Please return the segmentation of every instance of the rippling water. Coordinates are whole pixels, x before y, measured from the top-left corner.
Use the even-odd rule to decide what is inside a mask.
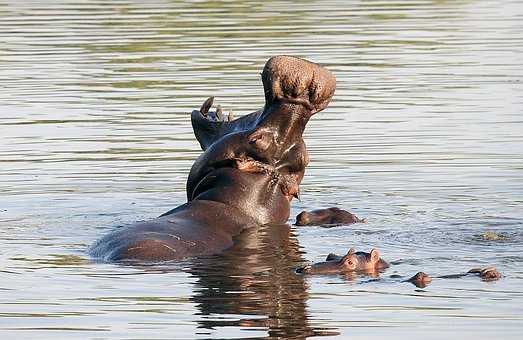
[[[308,1],[297,5],[290,2],[259,1],[120,1],[0,1],[0,338],[26,338],[296,338],[331,335],[365,339],[398,338],[520,338],[523,327],[523,25],[523,3],[517,1]],[[267,57],[278,54],[297,55],[326,65],[338,78],[337,94],[328,109],[314,117],[305,133],[311,159],[302,187],[302,201],[294,203],[293,216],[301,210],[338,205],[368,219],[369,224],[335,228],[260,227],[242,235],[236,247],[223,255],[165,266],[131,267],[91,262],[85,251],[93,241],[119,224],[155,217],[184,201],[187,172],[200,151],[190,128],[189,112],[213,94],[223,107],[241,115],[264,104],[259,73]],[[385,259],[396,262],[381,278],[328,276],[307,278],[293,274],[292,268],[306,261],[318,261],[330,252],[342,253],[352,246],[364,251],[377,246]],[[505,276],[499,282],[485,283],[476,278],[437,280],[423,290],[390,278],[390,274],[411,275],[420,270],[436,276],[487,265],[495,265]],[[498,232],[500,239],[484,237],[487,232]]]

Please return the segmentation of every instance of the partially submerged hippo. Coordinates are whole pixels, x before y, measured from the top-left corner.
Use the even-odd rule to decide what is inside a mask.
[[[423,272],[419,272],[410,278],[402,282],[409,282],[419,288],[424,288],[432,282],[432,278],[430,276]]]
[[[345,210],[335,207],[314,210],[309,212],[307,211],[303,211],[296,216],[296,220],[295,225],[300,226],[316,225],[323,226],[331,226],[344,225],[356,223],[367,223],[366,219],[360,219],[355,215]]]
[[[328,254],[325,261],[316,263],[302,267],[296,269],[296,272],[302,274],[340,274],[350,272],[361,272],[374,273],[382,271],[389,267],[389,263],[380,258],[378,249],[372,249],[370,253],[362,252],[356,252],[352,247],[346,255],[342,256],[332,253]],[[478,275],[483,281],[492,281],[500,279],[503,276],[497,271],[495,267],[487,267],[483,268],[474,268],[465,273],[445,275],[434,277],[440,279],[446,279],[459,278],[471,275]],[[432,282],[432,277],[423,272],[418,272],[413,276],[400,282],[409,282],[420,288],[424,288]],[[403,276],[394,274],[389,277],[402,280]]]
[[[447,279],[460,278],[466,276],[472,275],[476,275],[480,277],[484,281],[494,281],[499,279],[503,276],[499,273],[495,267],[486,267],[484,268],[474,268],[465,273],[444,275],[442,276],[436,276],[435,278]],[[423,272],[418,272],[413,276],[405,281],[411,283],[420,288],[424,288],[425,287],[432,282],[432,278],[427,274]]]
[[[310,274],[334,274],[353,271],[370,272],[374,272],[383,270],[389,267],[389,264],[384,260],[380,258],[379,250],[373,248],[369,253],[363,252],[356,252],[354,248],[351,248],[346,255],[340,258],[336,257],[331,254],[327,257],[326,261],[312,264],[297,269],[297,273]]]
[[[208,112],[213,103],[212,97],[206,101],[199,111],[193,111],[191,119],[195,135],[204,152],[195,162],[191,169],[186,187],[188,202],[154,219],[119,228],[100,239],[89,249],[92,255],[108,261],[130,260],[149,261],[164,261],[199,255],[218,253],[233,245],[233,237],[252,225],[285,223],[289,217],[291,200],[298,196],[300,183],[309,159],[302,135],[308,121],[312,115],[326,108],[335,90],[335,78],[329,71],[316,64],[291,56],[278,56],[270,59],[263,68],[262,77],[265,94],[265,105],[263,109],[234,120],[224,118],[219,107],[214,113]]]

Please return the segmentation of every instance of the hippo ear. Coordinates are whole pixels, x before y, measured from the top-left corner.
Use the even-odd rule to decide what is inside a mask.
[[[372,263],[379,261],[380,257],[379,251],[377,249],[373,248],[370,252],[370,258]]]

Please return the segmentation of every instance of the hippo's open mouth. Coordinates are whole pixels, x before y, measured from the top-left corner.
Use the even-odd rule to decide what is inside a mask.
[[[335,89],[335,78],[330,72],[310,62],[297,58],[285,56],[273,57],[266,65],[262,73],[265,96],[264,108],[234,119],[232,113],[225,117],[219,105],[211,112],[215,97],[210,97],[204,102],[199,110],[192,110],[191,120],[196,137],[204,153],[195,162],[190,172],[186,187],[188,200],[212,200],[232,204],[245,210],[248,215],[259,217],[260,221],[272,220],[273,216],[268,217],[270,211],[282,211],[283,207],[288,208],[293,197],[299,198],[299,186],[308,162],[308,155],[302,136],[308,120],[316,113],[322,110],[328,105]],[[284,219],[287,212],[277,218]]]

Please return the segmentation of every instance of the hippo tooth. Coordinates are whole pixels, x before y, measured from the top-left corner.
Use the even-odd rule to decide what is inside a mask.
[[[224,119],[221,106],[219,105],[217,105],[216,110],[216,114],[215,112],[217,120],[218,121],[223,121]]]
[[[214,101],[214,97],[209,97],[202,105],[200,109],[200,113],[204,116],[207,116],[207,114],[212,106]]]

